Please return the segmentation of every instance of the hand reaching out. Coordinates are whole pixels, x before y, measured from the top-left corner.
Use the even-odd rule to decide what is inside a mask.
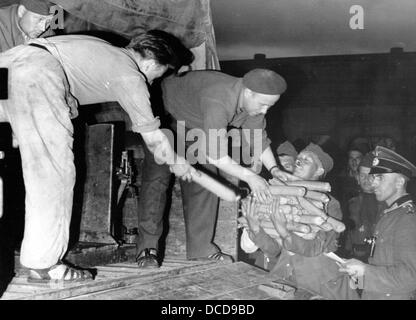
[[[242,211],[247,221],[248,226],[250,230],[254,233],[258,233],[260,229],[260,222],[258,216],[258,212],[257,212],[259,204],[258,203],[253,197],[249,197],[248,201],[244,201],[242,204]]]
[[[285,216],[284,213],[279,210],[280,209],[279,198],[274,198],[272,203],[270,215],[270,218],[276,230],[282,238],[286,238],[289,234],[286,228],[286,225],[287,221]]]

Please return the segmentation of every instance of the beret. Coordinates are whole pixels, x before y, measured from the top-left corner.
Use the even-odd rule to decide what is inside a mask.
[[[243,85],[254,92],[269,95],[280,95],[285,92],[287,86],[286,82],[283,77],[271,70],[265,69],[253,69],[244,75],[243,80]]]
[[[42,15],[50,15],[50,7],[54,5],[54,4],[46,0],[21,0],[20,3],[22,5],[29,11]]]
[[[316,144],[312,143],[311,143],[302,151],[308,151],[314,153],[318,158],[321,161],[323,169],[325,170],[325,174],[331,171],[333,167],[333,160],[331,156],[328,153],[324,152],[320,146]]]

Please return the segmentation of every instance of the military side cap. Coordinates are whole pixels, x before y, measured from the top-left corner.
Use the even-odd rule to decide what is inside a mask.
[[[322,166],[326,173],[330,172],[332,170],[333,166],[333,160],[331,156],[328,153],[324,152],[320,146],[316,144],[312,143],[311,143],[302,151],[308,151],[313,153],[318,157],[322,164]]]
[[[409,161],[402,156],[398,154],[392,150],[381,146],[377,146],[375,150],[375,157],[369,174],[397,173],[402,174],[410,178],[416,176],[416,167]]]
[[[280,95],[285,92],[287,86],[286,82],[283,77],[271,70],[265,69],[253,69],[244,75],[243,80],[243,85],[247,88],[257,93],[269,95]]]
[[[278,156],[288,155],[294,158],[296,158],[298,154],[296,150],[292,144],[288,141],[286,141],[284,142],[278,146],[277,151]]]
[[[29,11],[42,15],[46,16],[51,14],[50,11],[50,7],[54,5],[54,4],[46,0],[21,0],[20,3],[22,5]]]

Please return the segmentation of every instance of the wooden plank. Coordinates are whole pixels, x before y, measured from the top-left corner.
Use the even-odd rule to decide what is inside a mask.
[[[90,281],[83,283],[78,283],[78,285],[72,284],[71,285],[65,284],[61,288],[40,294],[29,294],[21,297],[21,299],[28,300],[38,299],[42,300],[47,299],[63,299],[76,296],[109,289],[121,287],[125,287],[134,283],[139,283],[150,282],[155,279],[160,278],[165,279],[176,275],[212,267],[215,262],[200,262],[200,264],[191,266],[183,267],[162,272],[158,271],[151,271],[146,274],[135,275],[135,274],[122,277],[116,279],[112,278],[100,280]]]
[[[195,285],[190,285],[174,290],[170,290],[159,294],[160,297],[165,300],[184,300],[195,299],[195,297],[201,297],[205,299],[205,298],[209,296],[209,292],[205,290],[199,286]]]
[[[139,270],[134,263],[118,263],[110,265],[97,267],[99,273],[95,281],[66,284],[28,284],[23,274],[15,278],[2,298],[6,300],[11,299],[15,300],[26,299],[32,300],[41,299],[93,300],[97,299],[110,300],[145,300],[168,299],[172,300],[203,299],[219,300],[224,299],[245,299],[252,300],[263,299],[274,299],[266,293],[258,289],[258,285],[271,281],[269,273],[265,271],[242,262],[233,263],[199,262],[194,261],[183,263],[179,260],[174,260],[173,266],[152,270]]]
[[[250,284],[244,283],[244,272],[248,269],[241,263],[232,265],[235,273],[242,272],[240,283],[227,279],[230,268],[226,265],[216,264],[214,268],[210,268],[202,271],[180,274],[164,279],[156,279],[150,283],[133,284],[122,288],[116,288],[109,290],[87,294],[83,296],[70,298],[74,300],[103,299],[119,300],[141,300],[156,296],[162,299],[176,300],[199,299],[211,299],[220,296],[227,295],[228,298],[233,297],[239,299],[243,297],[250,299],[254,298],[259,299],[271,299],[268,295],[257,289],[258,284],[265,283],[265,276],[266,272],[262,270],[257,274],[258,278],[255,284]]]
[[[201,274],[205,271],[197,271],[198,272],[190,272],[173,276],[162,280],[156,279],[150,283],[133,284],[122,288],[117,288],[103,292],[90,294],[81,297],[81,299],[87,299],[90,297],[94,299],[100,299],[101,296],[105,300],[109,295],[114,299],[142,299],[149,296],[157,295],[164,298],[171,297],[168,299],[184,299],[191,295],[188,288],[192,288],[194,291],[198,291],[205,296],[212,294],[211,292],[206,290],[202,287],[197,285],[200,281],[210,281],[213,275],[209,275],[202,280]],[[206,271],[211,272],[222,265],[217,263],[213,267],[212,269],[204,269]],[[186,288],[184,289],[178,289],[179,288]],[[180,290],[186,290],[183,292]]]
[[[37,292],[47,291],[51,288],[42,287],[34,285],[26,284],[18,284],[20,285],[14,284],[10,284],[7,289],[7,292],[10,293],[18,293]]]

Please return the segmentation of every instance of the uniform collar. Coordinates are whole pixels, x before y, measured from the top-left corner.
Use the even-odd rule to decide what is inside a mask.
[[[402,206],[407,203],[412,202],[412,197],[408,194],[406,194],[399,198],[395,201],[387,208],[386,208],[385,212],[389,212],[397,208]]]

